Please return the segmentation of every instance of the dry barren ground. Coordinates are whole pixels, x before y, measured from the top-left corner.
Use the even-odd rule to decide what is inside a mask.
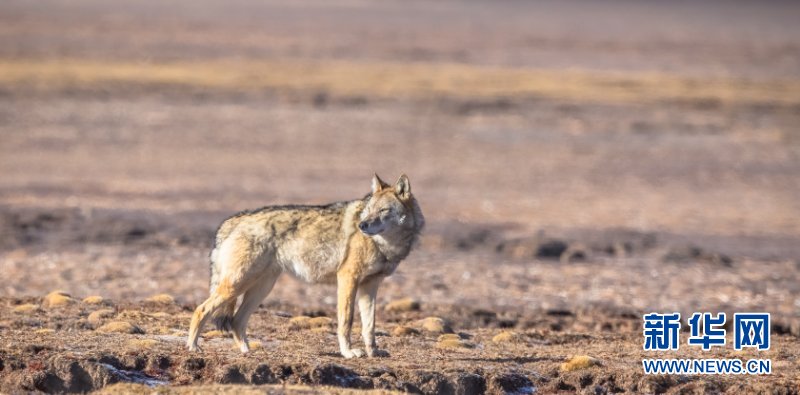
[[[645,376],[640,372],[640,359],[654,356],[641,350],[640,316],[630,311],[588,308],[577,312],[558,310],[492,310],[446,305],[417,307],[399,300],[382,313],[378,331],[380,344],[390,352],[392,357],[368,360],[343,360],[337,353],[331,309],[309,311],[289,305],[271,303],[258,313],[251,324],[253,353],[242,357],[230,340],[213,331],[204,334],[201,354],[184,351],[185,327],[192,307],[175,304],[165,295],[140,302],[116,303],[91,297],[82,301],[53,294],[44,299],[25,298],[2,314],[4,346],[0,356],[4,369],[2,387],[8,390],[38,390],[48,392],[80,392],[103,388],[109,384],[131,382],[143,385],[183,385],[195,383],[244,384],[303,384],[430,393],[515,393],[571,391],[598,392],[724,392],[795,391],[797,364],[796,337],[785,334],[775,336],[769,352],[721,350],[712,353],[688,352],[683,357],[750,358],[773,358],[775,374],[754,381],[735,377]],[[145,393],[152,390],[129,386],[117,388]]]
[[[0,392],[182,392],[348,393],[353,390],[441,393],[800,393],[800,78],[800,7],[792,2],[364,2],[136,1],[11,1],[0,3],[0,353]],[[389,179],[406,171],[429,223],[419,247],[380,290],[379,342],[393,357],[347,361],[335,354],[334,289],[282,278],[251,321],[252,354],[242,357],[222,333],[205,333],[202,353],[189,354],[181,347],[191,311],[207,294],[207,256],[215,226],[236,210],[280,203],[321,203],[363,196],[374,171]],[[771,312],[773,343],[769,351],[735,352],[730,345],[706,353],[685,345],[677,352],[651,354],[642,351],[642,312]],[[655,356],[681,358],[771,358],[772,376],[646,376],[640,359]]]

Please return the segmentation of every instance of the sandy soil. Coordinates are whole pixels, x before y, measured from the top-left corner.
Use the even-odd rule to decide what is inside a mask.
[[[239,391],[246,384],[267,392],[328,393],[335,387],[430,393],[527,392],[642,393],[799,392],[800,381],[800,75],[800,8],[792,2],[747,3],[505,2],[292,2],[103,2],[7,1],[0,7],[0,307],[0,391],[83,392],[93,390],[146,392],[145,382],[166,391]],[[429,223],[421,245],[379,291],[381,307],[408,297],[420,302],[420,309],[379,313],[380,342],[392,355],[390,359],[348,361],[337,357],[330,322],[314,330],[289,323],[295,316],[334,317],[334,289],[282,278],[251,323],[251,333],[261,346],[250,356],[240,356],[225,337],[209,333],[203,353],[190,355],[181,348],[190,312],[207,294],[209,245],[217,224],[238,210],[280,203],[321,203],[363,196],[374,171],[389,179],[407,172]],[[774,341],[768,353],[736,353],[729,347],[705,354],[689,347],[664,357],[772,358],[772,376],[644,376],[640,314],[651,311],[771,312]],[[442,317],[461,341],[439,342],[440,332],[421,329],[428,316]],[[572,371],[560,367],[576,354],[595,357],[600,364]],[[137,326],[129,333],[104,333],[101,327],[117,320]],[[52,306],[44,296],[57,289],[73,295],[62,305]],[[175,299],[161,304],[145,300],[163,292]],[[94,294],[106,299],[97,305],[80,300]],[[514,332],[509,341],[492,341],[505,330]],[[416,329],[410,336],[396,333],[398,326]]]

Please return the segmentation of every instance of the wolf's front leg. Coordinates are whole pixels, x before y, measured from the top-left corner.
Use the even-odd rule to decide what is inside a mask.
[[[351,349],[350,336],[352,325],[357,283],[357,276],[346,273],[340,273],[337,278],[337,314],[338,328],[337,332],[341,354],[346,358],[363,357],[365,353],[359,349]]]
[[[383,278],[382,276],[369,278],[360,284],[358,300],[362,326],[362,336],[364,341],[366,352],[369,357],[385,357],[389,356],[388,352],[378,349],[375,338],[375,302],[378,288]]]

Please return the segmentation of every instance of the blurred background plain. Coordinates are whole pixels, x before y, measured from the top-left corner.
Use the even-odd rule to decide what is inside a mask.
[[[429,225],[421,247],[391,280],[382,300],[415,292],[437,303],[569,308],[600,304],[639,309],[725,311],[764,309],[787,321],[800,315],[798,268],[800,234],[800,4],[793,2],[546,1],[542,2],[246,1],[10,1],[0,3],[0,267],[6,279],[0,295],[39,295],[57,288],[121,298],[170,292],[183,302],[197,303],[206,296],[207,255],[215,225],[237,210],[281,203],[320,203],[360,197],[367,192],[373,171],[389,181],[408,173]],[[331,289],[307,289],[286,278],[273,297],[290,303],[333,304]]]

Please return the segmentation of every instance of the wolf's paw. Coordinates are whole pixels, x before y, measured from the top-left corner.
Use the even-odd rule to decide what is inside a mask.
[[[388,351],[380,349],[371,349],[373,350],[368,349],[367,351],[367,355],[372,358],[383,358],[388,357],[391,355]]]
[[[342,350],[341,355],[342,353],[343,357],[347,359],[358,358],[364,357],[365,354],[363,350],[359,349],[351,349],[349,350]]]
[[[190,343],[186,346],[189,352],[202,352],[202,349],[196,344],[194,344]]]

